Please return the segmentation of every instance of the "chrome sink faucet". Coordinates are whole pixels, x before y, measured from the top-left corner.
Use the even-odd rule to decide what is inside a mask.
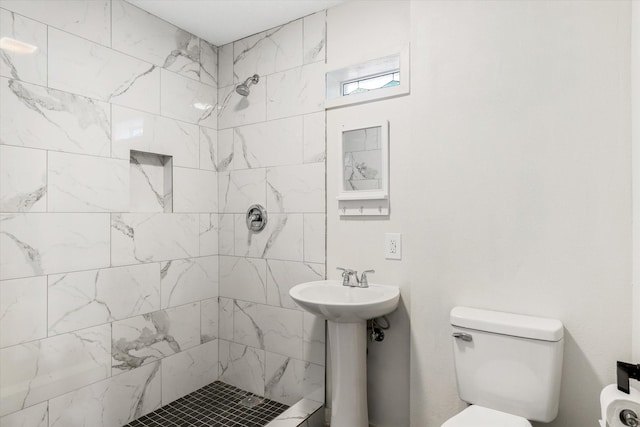
[[[344,286],[348,286],[355,287],[359,286],[357,275],[357,271],[352,270],[347,268],[337,267],[337,271],[338,270],[342,271],[341,276],[342,274],[343,281],[342,285]]]
[[[339,267],[336,269],[342,271],[343,286],[358,287],[366,288],[369,287],[367,273],[374,273],[376,270],[367,270],[363,271],[360,278],[358,278],[358,274],[355,270]]]

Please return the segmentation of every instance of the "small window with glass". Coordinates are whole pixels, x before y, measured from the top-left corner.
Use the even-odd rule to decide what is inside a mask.
[[[409,45],[407,45],[395,54],[370,60],[327,72],[325,76],[326,80],[325,109],[329,109],[400,96],[409,95],[410,89]]]
[[[374,90],[397,86],[400,84],[400,70],[394,70],[381,74],[364,77],[348,81],[342,82],[342,95],[344,96],[367,92]]]

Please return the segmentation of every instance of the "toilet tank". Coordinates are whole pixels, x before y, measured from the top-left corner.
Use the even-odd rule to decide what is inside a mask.
[[[453,341],[457,384],[460,398],[469,403],[520,416],[532,421],[549,422],[557,417],[563,357],[563,325],[559,320],[492,311],[467,307],[456,307],[451,310],[450,318],[454,336]]]

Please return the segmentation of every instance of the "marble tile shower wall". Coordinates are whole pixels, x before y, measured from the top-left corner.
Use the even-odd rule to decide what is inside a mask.
[[[216,160],[219,189],[219,264],[220,270],[219,341],[220,380],[290,405],[304,396],[324,402],[324,322],[298,308],[288,295],[290,287],[300,282],[323,279],[325,275],[325,123],[324,104],[325,30],[326,12],[320,12],[219,48],[218,98],[220,102]],[[266,228],[260,233],[250,233],[245,224],[245,211],[255,202],[265,206],[270,217]],[[260,81],[251,87],[249,96],[243,97],[234,92],[234,85],[255,74],[260,75]]]
[[[39,47],[33,54],[0,53],[0,426],[120,426],[218,378],[218,166],[214,161],[217,126],[217,48],[121,0],[38,0],[24,1],[0,0],[0,37],[11,37]]]

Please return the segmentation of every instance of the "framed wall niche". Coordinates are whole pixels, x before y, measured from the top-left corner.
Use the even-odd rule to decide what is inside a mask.
[[[130,212],[154,212],[173,213],[173,157],[165,155],[140,151],[130,150]]]

